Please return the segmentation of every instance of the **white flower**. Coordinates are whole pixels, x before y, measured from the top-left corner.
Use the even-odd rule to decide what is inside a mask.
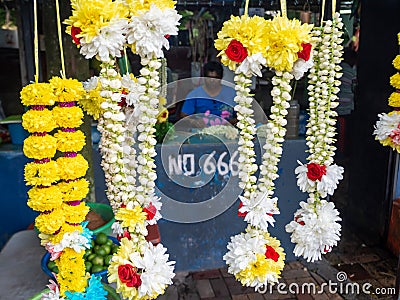
[[[335,164],[333,165],[327,166],[326,170],[326,174],[322,176],[321,180],[317,184],[317,189],[320,193],[322,197],[326,197],[326,194],[331,195],[333,195],[335,190],[336,189],[339,182],[339,180],[343,179],[343,176],[344,168]]]
[[[255,75],[260,77],[262,76],[261,72],[262,66],[266,64],[266,60],[262,55],[261,53],[256,53],[254,54],[246,57],[235,71],[236,74],[242,73],[246,75],[247,76]]]
[[[99,81],[99,80],[97,76],[94,76],[87,80],[88,81],[83,82],[83,86],[86,91],[88,92],[97,88]]]
[[[157,57],[163,57],[162,47],[169,49],[168,40],[164,37],[167,35],[177,35],[180,16],[175,9],[168,9],[160,10],[156,5],[152,4],[149,10],[139,15],[132,17],[128,25],[127,42],[135,46],[135,51],[143,57],[155,55]]]
[[[321,259],[321,255],[331,251],[333,246],[336,246],[340,238],[341,225],[337,222],[342,220],[341,219],[338,212],[335,208],[333,203],[322,200],[319,202],[314,202],[309,199],[309,201],[300,203],[301,208],[294,213],[295,220],[286,225],[285,229],[289,233],[291,233],[291,241],[296,244],[294,251],[295,256],[303,256],[309,262],[313,262]]]
[[[231,241],[227,245],[228,252],[223,256],[223,258],[228,266],[228,273],[235,274],[247,268],[249,264],[256,260],[256,254],[261,254],[265,253],[265,247],[266,241],[262,235],[256,235],[246,232],[231,237]]]
[[[123,234],[124,232],[123,227],[122,227],[120,222],[116,221],[112,224],[111,229],[112,227],[112,232],[117,235],[119,234]]]
[[[41,295],[41,300],[64,300],[65,298],[60,295],[59,287],[58,287],[57,283],[52,280],[49,280],[50,284],[47,285],[50,291]]]
[[[240,200],[242,201],[243,205],[238,211],[246,214],[244,219],[248,223],[267,232],[269,224],[274,225],[275,220],[272,214],[279,214],[279,211],[277,207],[277,198],[275,197],[271,199],[268,195],[268,191],[264,192],[252,193],[256,194],[256,198],[248,199],[242,196],[239,196]]]
[[[147,243],[142,255],[137,255],[137,252],[130,257],[136,268],[143,269],[141,276],[142,283],[138,289],[138,296],[141,297],[147,296],[152,297],[156,294],[162,294],[164,291],[167,285],[172,284],[172,279],[175,274],[173,273],[175,261],[168,261],[169,255],[166,253],[167,249],[160,244],[154,247],[151,243]]]
[[[297,80],[301,79],[308,70],[312,67],[314,63],[311,57],[308,61],[303,60],[305,59],[300,58],[295,62],[293,66],[293,71],[292,69],[291,73],[295,78]]]
[[[85,58],[89,59],[97,55],[101,61],[106,62],[110,61],[112,57],[120,57],[125,41],[126,28],[128,23],[127,20],[121,19],[111,20],[109,25],[103,27],[99,29],[100,33],[96,36],[88,43],[83,39],[80,40],[80,46],[81,44],[80,53],[86,57]]]
[[[393,130],[398,128],[400,123],[400,114],[396,113],[389,115],[385,113],[382,113],[378,115],[379,119],[374,127],[374,130],[373,134],[377,136],[375,137],[379,140],[382,141],[388,138],[392,132]]]

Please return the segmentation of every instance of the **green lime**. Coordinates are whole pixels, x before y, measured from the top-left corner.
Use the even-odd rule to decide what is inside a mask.
[[[104,259],[104,264],[108,266],[110,263],[113,256],[114,255],[107,255]]]
[[[115,244],[112,246],[112,251],[110,251],[114,254],[115,252],[116,254],[119,248],[119,246]]]
[[[91,249],[87,249],[85,252],[84,256],[82,257],[86,260],[87,257],[91,254],[92,254],[92,250]]]
[[[90,254],[87,258],[86,261],[92,261],[94,257],[95,258],[97,255],[94,253]]]
[[[95,252],[97,255],[98,256],[102,256],[102,257],[108,254],[107,252],[106,254],[106,251],[102,246],[100,247],[99,248],[95,250]]]
[[[106,245],[112,246],[113,245],[113,241],[110,239],[108,239],[106,243]]]
[[[97,256],[93,258],[91,262],[92,262],[93,265],[98,265],[103,266],[104,264],[104,258],[101,256]]]
[[[108,237],[105,233],[99,232],[101,233],[98,233],[95,239],[96,244],[101,245],[103,245],[107,243]]]
[[[47,266],[50,270],[54,268],[56,265],[57,264],[53,261],[49,261],[47,264]]]
[[[104,268],[100,265],[98,265],[94,264],[91,269],[91,273],[93,273],[91,274],[101,272],[103,269]]]
[[[85,268],[87,272],[90,272],[93,265],[92,264],[90,261],[85,261]]]
[[[102,245],[101,248],[105,251],[105,255],[107,255],[111,253],[111,247],[109,245],[105,244],[106,245]]]

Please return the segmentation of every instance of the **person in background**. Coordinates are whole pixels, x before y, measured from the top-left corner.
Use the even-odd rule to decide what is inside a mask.
[[[231,87],[222,84],[223,70],[221,63],[214,61],[208,61],[203,67],[204,83],[193,90],[187,95],[181,110],[180,117],[185,118],[191,115],[197,115],[189,120],[192,126],[200,128],[214,125],[231,124],[237,124],[236,116],[234,111],[236,91]]]

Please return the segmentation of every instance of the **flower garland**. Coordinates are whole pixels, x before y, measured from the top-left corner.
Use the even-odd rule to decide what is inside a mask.
[[[334,208],[334,204],[321,199],[333,194],[339,182],[343,177],[343,168],[333,163],[333,159],[336,149],[334,145],[335,127],[337,114],[334,110],[338,105],[339,79],[342,75],[340,65],[343,49],[341,36],[343,25],[339,13],[334,13],[333,19],[325,22],[322,28],[314,28],[313,44],[315,63],[314,67],[310,70],[308,91],[310,108],[309,109],[310,117],[307,124],[306,138],[309,149],[308,163],[304,165],[299,162],[300,166],[296,168],[297,183],[301,191],[309,194],[307,203],[301,202],[301,209],[295,212],[294,219],[286,227],[286,231],[291,233],[291,241],[296,244],[294,251],[296,256],[302,256],[309,261],[321,259],[321,255],[331,251],[332,247],[336,245],[340,238],[341,225],[337,223],[340,219],[338,211]]]
[[[279,213],[276,197],[272,198],[274,187],[274,181],[277,177],[277,167],[282,151],[282,145],[286,131],[284,127],[287,123],[285,119],[289,105],[292,75],[295,63],[300,59],[309,60],[309,56],[300,57],[302,53],[308,49],[309,35],[312,25],[302,24],[297,20],[290,20],[285,17],[276,16],[273,20],[267,20],[255,16],[249,18],[246,14],[240,17],[233,17],[224,23],[215,44],[222,62],[235,72],[235,88],[238,94],[235,98],[239,132],[239,185],[243,190],[243,195],[239,197],[241,201],[238,215],[244,218],[249,224],[246,232],[232,237],[224,258],[228,265],[228,270],[244,285],[257,288],[268,283],[276,283],[284,266],[284,254],[279,242],[268,234],[268,225],[274,223],[273,215]],[[253,100],[250,93],[250,77],[254,75],[261,76],[261,69],[263,65],[275,69],[275,76],[273,80],[274,87],[271,94],[274,102],[271,112],[270,121],[267,126],[267,136],[260,171],[261,177],[258,184],[254,174],[259,167],[255,163],[255,156],[253,139],[256,131],[251,104]],[[310,62],[302,65],[310,66]],[[300,69],[306,70],[304,66]]]
[[[88,183],[83,177],[87,171],[88,165],[85,159],[79,154],[85,144],[85,136],[80,130],[76,130],[82,123],[83,114],[80,108],[75,107],[75,103],[82,95],[84,91],[82,85],[77,80],[54,77],[47,83],[34,83],[23,88],[21,92],[21,100],[23,104],[32,107],[23,116],[23,127],[34,134],[24,142],[24,154],[28,157],[36,159],[33,163],[28,163],[25,168],[25,176],[27,184],[35,186],[28,191],[28,206],[41,213],[36,219],[35,224],[40,232],[41,244],[51,253],[51,260],[55,260],[59,272],[56,277],[57,281],[57,288],[52,291],[61,295],[83,293],[87,290],[93,290],[88,285],[83,257],[86,248],[90,248],[91,232],[86,229],[85,217],[89,209],[81,200],[85,198],[88,192]],[[55,155],[57,150],[65,155],[54,161],[49,159]],[[58,102],[58,106],[50,110],[44,106],[52,105]],[[53,131],[57,127],[61,129],[52,136],[47,133]],[[40,165],[39,169],[36,165]]]
[[[387,113],[382,113],[378,115],[379,119],[374,127],[374,131],[375,139],[379,141],[383,146],[388,146],[400,153],[400,115],[399,111],[400,103],[400,53],[394,59],[392,63],[394,67],[398,72],[390,77],[390,84],[395,90],[390,96],[388,100],[388,105],[394,108],[393,112]],[[400,32],[398,35],[398,43],[400,46]]]
[[[154,224],[161,216],[159,212],[161,204],[154,193],[156,175],[154,162],[155,150],[154,126],[157,120],[160,82],[158,71],[161,65],[159,58],[163,56],[162,47],[169,48],[167,37],[178,32],[177,26],[180,17],[175,10],[175,2],[170,0],[154,1],[135,1],[129,0],[118,2],[103,0],[92,2],[75,0],[72,4],[73,14],[65,23],[69,25],[67,30],[86,58],[97,57],[103,64],[97,84],[93,78],[86,86],[89,92],[100,91],[96,100],[100,107],[86,98],[82,105],[88,107],[94,116],[99,118],[98,128],[101,133],[100,149],[107,187],[107,196],[114,211],[116,222],[111,226],[121,241],[120,249],[113,257],[109,269],[109,282],[116,282],[118,291],[127,299],[153,299],[163,292],[167,285],[172,283],[174,262],[168,262],[168,256],[164,247],[160,244],[155,247],[144,240],[147,233],[146,225]],[[136,81],[126,74],[121,78],[117,71],[114,60],[125,46],[131,47],[133,52],[140,55],[142,64],[141,75]],[[133,144],[137,145],[134,150]]]

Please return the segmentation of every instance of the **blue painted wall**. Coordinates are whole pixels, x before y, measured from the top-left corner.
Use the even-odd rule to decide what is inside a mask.
[[[238,201],[236,196],[240,194],[237,176],[231,176],[237,156],[231,160],[237,144],[227,142],[212,144],[185,144],[177,150],[176,144],[169,144],[157,149],[158,154],[156,158],[157,169],[157,193],[161,198],[163,204],[162,213],[165,218],[159,221],[161,241],[168,249],[171,259],[176,261],[176,271],[186,271],[216,268],[225,266],[222,256],[226,253],[226,246],[231,236],[242,232],[246,226],[245,221],[237,216]],[[11,235],[20,230],[26,229],[34,220],[37,214],[26,205],[28,188],[24,184],[23,169],[28,160],[23,154],[21,145],[1,145],[0,150],[0,163],[1,167],[0,180],[0,196],[2,207],[0,222],[0,249]],[[292,219],[300,201],[306,199],[306,194],[301,193],[297,187],[294,171],[298,160],[305,161],[306,144],[302,138],[297,140],[289,140],[284,143],[284,152],[279,167],[279,178],[276,183],[276,193],[278,197],[281,214],[276,216],[275,226],[270,229],[271,234],[280,239],[287,255],[287,261],[296,259],[292,253],[294,247],[290,241],[290,237],[284,230],[284,226]],[[104,177],[100,164],[100,157],[95,144],[93,157],[95,168],[96,194],[97,201],[106,203]],[[215,162],[209,161],[208,168],[216,165],[216,172],[206,175],[199,162],[204,162],[205,155],[214,152]],[[182,174],[179,174],[178,156],[188,158],[186,167],[183,161]],[[224,167],[231,163],[233,169],[226,174]],[[260,157],[260,148],[256,147],[258,162]],[[184,176],[185,170],[193,175]],[[218,160],[221,171],[223,175],[218,172]],[[216,217],[206,218],[214,213]],[[225,152],[223,159],[219,157]],[[193,164],[195,169],[191,170]]]

